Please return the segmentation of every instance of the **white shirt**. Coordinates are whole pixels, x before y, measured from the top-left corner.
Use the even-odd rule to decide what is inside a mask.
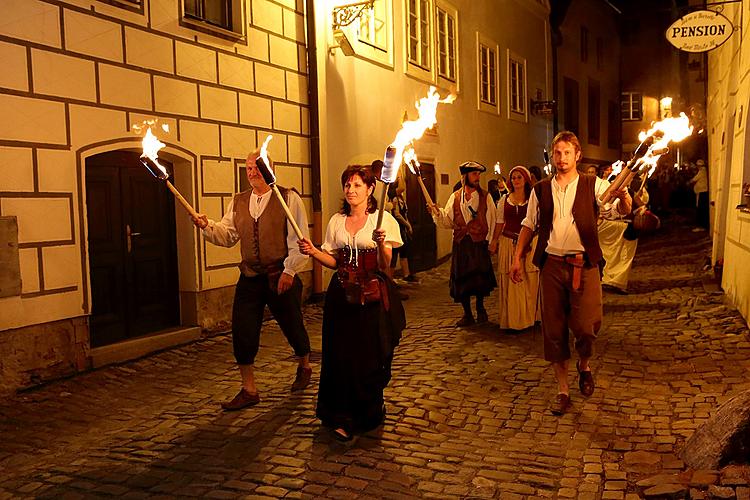
[[[440,215],[433,215],[433,219],[436,223],[447,229],[454,229],[454,218],[453,208],[454,200],[457,193],[460,197],[460,209],[464,220],[467,223],[473,220],[472,210],[476,213],[479,208],[479,193],[476,189],[472,192],[470,198],[466,200],[465,189],[462,187],[459,191],[452,193],[447,202],[444,208],[439,209]],[[486,207],[486,218],[489,230],[486,239],[487,241],[491,241],[496,221],[496,207],[492,199],[491,195],[487,194]]]
[[[580,176],[576,175],[575,179],[562,188],[557,182],[554,176],[551,181],[553,201],[553,219],[551,232],[545,251],[550,254],[561,256],[572,253],[581,252],[585,250],[581,241],[579,233],[575,225],[572,214],[572,209],[576,194]],[[527,215],[521,224],[534,232],[538,226],[538,201],[535,190],[532,190],[528,204]],[[594,191],[597,199],[609,186],[608,182],[597,177]],[[600,205],[600,213],[611,213],[620,200],[616,199],[614,203],[609,203],[605,205]]]
[[[215,222],[210,219],[207,227],[202,230],[206,240],[216,245],[226,247],[232,247],[239,241],[240,236],[234,223],[233,199],[230,203],[225,214],[220,222]],[[304,271],[308,264],[308,257],[300,252],[297,243],[298,238],[291,224],[287,219],[287,244],[288,254],[284,261],[284,273],[294,277],[297,272]],[[298,194],[292,190],[288,191],[288,206],[303,235],[309,237],[308,221],[306,211]],[[248,209],[249,213],[257,222],[274,194],[272,189],[260,196],[251,193]]]
[[[690,181],[695,183],[693,187],[695,193],[697,194],[708,191],[708,179],[707,172],[705,167],[701,166],[698,170],[696,174]]]
[[[321,247],[323,251],[335,256],[339,248],[344,248],[348,246],[353,249],[372,249],[378,246],[372,239],[372,234],[377,225],[378,212],[369,214],[363,227],[352,236],[345,227],[346,215],[339,213],[334,214],[329,221],[324,241]],[[384,212],[381,228],[386,231],[385,240],[386,246],[393,248],[399,247],[403,244],[398,223],[390,213]]]

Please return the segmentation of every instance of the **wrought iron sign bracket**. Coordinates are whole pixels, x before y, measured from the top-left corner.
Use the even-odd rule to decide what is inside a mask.
[[[375,0],[367,0],[344,5],[333,8],[332,15],[333,19],[332,23],[334,29],[352,24],[362,13],[366,9],[372,9]]]

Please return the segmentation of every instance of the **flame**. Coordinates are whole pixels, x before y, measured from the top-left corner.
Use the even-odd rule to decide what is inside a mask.
[[[158,162],[158,151],[165,147],[166,145],[160,141],[152,132],[149,125],[142,141],[142,148],[143,152],[142,156],[149,158],[167,177],[168,173],[165,167]]]
[[[625,164],[625,162],[621,160],[618,160],[612,164],[612,170],[610,174],[610,178],[612,176],[616,176],[621,172],[623,167]]]
[[[271,166],[267,155],[267,148],[268,144],[272,138],[273,137],[272,135],[268,135],[265,140],[260,149],[259,157],[264,161],[266,166],[270,169]]]
[[[494,167],[494,173],[502,176],[502,167],[501,167],[499,162],[496,162],[495,166]]]
[[[413,146],[411,146],[403,152],[403,160],[409,168],[413,174],[418,175],[417,171],[421,165],[419,162]]]
[[[653,136],[655,140],[647,152],[639,162],[642,164],[641,171],[646,167],[650,167],[649,176],[653,173],[659,157],[669,151],[668,144],[672,142],[679,142],[690,136],[693,132],[694,128],[689,122],[689,118],[684,113],[680,113],[679,117],[670,117],[653,124],[651,128],[647,132],[641,131],[639,134],[639,140],[643,141],[647,138]]]
[[[425,131],[431,128],[437,123],[436,114],[438,104],[442,103],[451,104],[457,97],[452,93],[442,100],[434,86],[430,86],[427,96],[420,99],[415,103],[419,115],[417,119],[403,122],[401,130],[397,134],[395,139],[392,144],[396,151],[393,163],[393,170],[388,178],[383,178],[383,182],[393,182],[397,176],[398,169],[404,160],[404,150],[411,144],[422,137]]]

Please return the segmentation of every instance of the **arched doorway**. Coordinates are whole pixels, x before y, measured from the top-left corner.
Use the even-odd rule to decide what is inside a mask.
[[[129,151],[116,151],[94,155],[85,160],[85,176],[91,292],[92,301],[90,323],[91,346],[98,347],[144,335],[179,325],[180,318],[174,205],[169,193],[162,182],[150,175],[140,162],[138,153]]]

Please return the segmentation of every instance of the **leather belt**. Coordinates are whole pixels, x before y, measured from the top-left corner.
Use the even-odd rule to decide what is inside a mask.
[[[584,265],[584,253],[578,253],[564,256],[559,256],[551,254],[547,254],[547,258],[556,261],[565,263],[573,267],[571,286],[574,291],[580,291],[581,286],[582,272]]]

